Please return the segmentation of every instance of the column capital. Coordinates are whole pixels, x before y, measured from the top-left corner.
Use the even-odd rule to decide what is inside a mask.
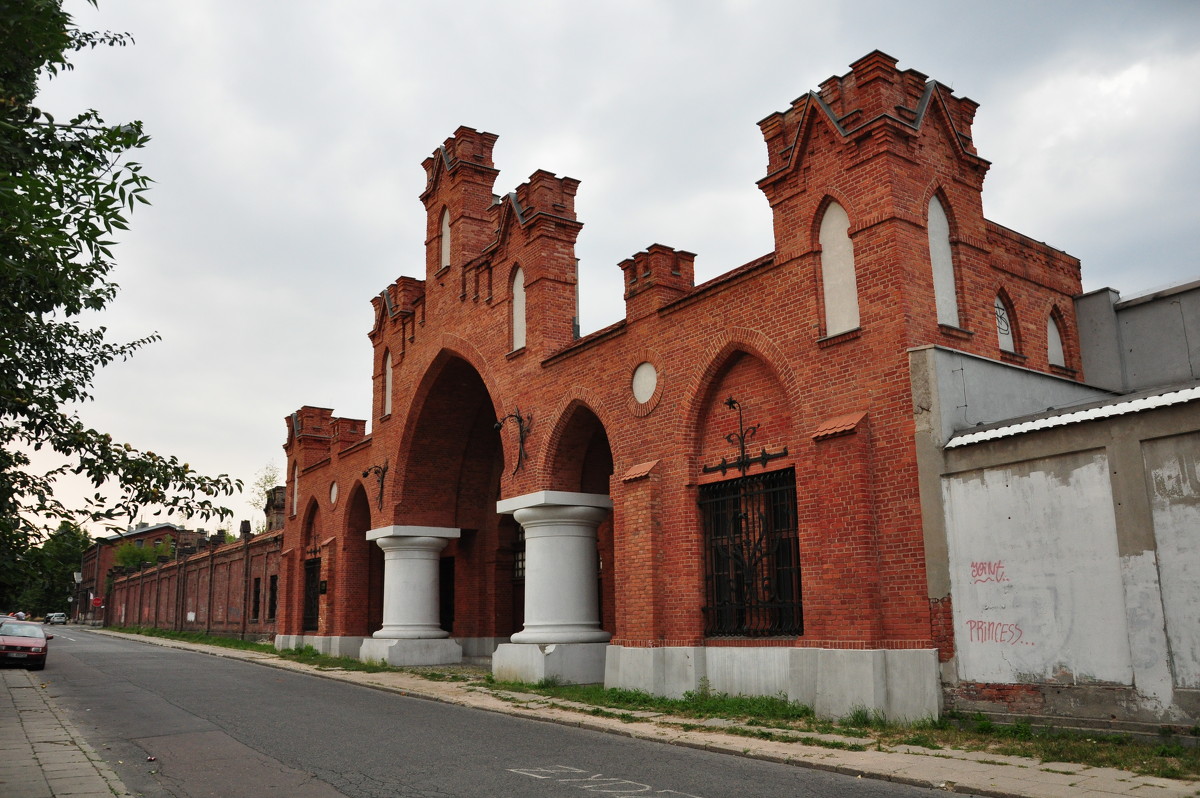
[[[499,501],[496,506],[498,514],[511,514],[520,509],[549,506],[580,506],[601,508],[610,510],[614,507],[611,498],[606,494],[584,493],[546,490],[531,493]]]
[[[596,527],[611,513],[608,508],[584,505],[536,505],[513,510],[513,518],[525,529],[527,539],[538,536],[585,536],[595,539]]]
[[[366,534],[366,540],[373,541],[388,537],[432,537],[450,539],[458,539],[461,534],[461,529],[457,528],[398,525],[391,525],[370,530]]]

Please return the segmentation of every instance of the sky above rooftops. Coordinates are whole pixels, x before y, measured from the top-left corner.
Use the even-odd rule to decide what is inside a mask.
[[[754,182],[764,175],[767,154],[756,123],[876,48],[979,103],[973,134],[980,155],[993,163],[983,190],[987,218],[1082,259],[1085,291],[1110,285],[1126,296],[1199,277],[1200,225],[1200,3],[1073,0],[998,3],[759,0],[427,2],[280,0],[101,0],[98,11],[81,0],[66,0],[80,27],[130,32],[137,46],[82,52],[74,70],[48,83],[39,102],[57,116],[92,106],[111,124],[141,118],[153,140],[138,156],[157,183],[116,250],[121,294],[101,320],[116,341],[159,332],[164,339],[100,374],[95,401],[80,410],[85,421],[141,448],[178,455],[205,473],[227,472],[249,481],[268,461],[283,467],[284,417],[304,404],[330,407],[337,415],[368,419],[371,398],[370,299],[400,275],[424,277],[423,160],[461,124],[496,134],[497,193],[510,192],[538,168],[579,179],[581,326],[584,335],[623,317],[619,262],[655,242],[696,253],[696,281],[701,283],[772,250],[770,210]],[[234,500],[237,518],[262,519],[260,510]]]

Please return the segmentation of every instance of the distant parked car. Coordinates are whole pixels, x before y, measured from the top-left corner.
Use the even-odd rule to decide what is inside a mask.
[[[67,622],[67,617],[66,613],[58,612],[47,614],[44,621],[45,625],[66,624]]]
[[[4,619],[0,624],[0,663],[23,666],[31,670],[42,670],[45,666],[48,649],[48,641],[54,638],[45,632],[40,624],[30,622]]]

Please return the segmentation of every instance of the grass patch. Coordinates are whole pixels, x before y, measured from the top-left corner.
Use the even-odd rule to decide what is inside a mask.
[[[193,631],[176,631],[137,626],[133,627],[106,627],[111,631],[199,644],[210,645],[239,650],[259,651],[265,653],[277,653],[272,644],[233,638],[215,636]]]
[[[396,669],[416,675],[431,681],[450,682],[479,682],[484,680],[479,675],[463,671],[448,672],[443,670],[408,667],[404,667]]]
[[[895,725],[890,723],[883,714],[877,710],[869,710],[865,707],[860,706],[852,709],[850,713],[839,720],[839,725],[849,729],[861,729],[886,730]]]
[[[707,691],[694,691],[676,699],[657,696],[638,690],[606,688],[600,685],[568,685],[546,680],[537,684],[491,681],[488,686],[503,690],[533,693],[600,707],[633,711],[655,712],[685,718],[722,718],[732,720],[779,721],[808,719],[814,714],[810,708],[782,697],[760,697],[735,696]]]
[[[896,744],[926,748],[932,750],[939,750],[943,747],[937,743],[930,734],[922,733],[915,733],[900,738]]]
[[[371,673],[388,672],[395,672],[401,669],[378,661],[370,662],[344,656],[332,656],[320,654],[312,645],[303,646],[275,652],[280,658],[314,667],[320,670],[340,670]]]
[[[365,662],[349,657],[335,657],[319,654],[312,645],[288,650],[277,650],[272,644],[204,634],[200,632],[164,630],[146,627],[108,627],[111,631],[220,647],[237,650],[253,651],[275,655],[281,658],[309,665],[324,670],[340,669],[367,672],[399,671],[400,669],[377,662]]]

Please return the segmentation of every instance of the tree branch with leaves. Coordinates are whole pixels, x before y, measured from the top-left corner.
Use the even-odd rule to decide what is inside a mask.
[[[119,289],[113,281],[115,234],[128,228],[128,216],[145,198],[152,181],[129,155],[149,142],[139,121],[110,126],[93,110],[82,111],[63,124],[35,105],[38,83],[72,69],[68,55],[81,49],[132,44],[129,34],[80,32],[59,0],[23,0],[0,4],[0,603],[13,585],[3,563],[41,539],[47,519],[105,523],[117,529],[149,507],[187,518],[227,517],[232,514],[218,501],[241,490],[241,482],[224,475],[205,477],[177,458],[136,449],[82,423],[75,408],[91,399],[96,371],[159,339],[157,333],[126,343],[109,342],[104,327],[88,327],[81,317],[86,312],[104,311]],[[55,479],[69,471],[86,477],[97,492],[80,507],[69,507],[55,496]],[[30,452],[51,451],[66,463],[47,471],[33,468]]]

